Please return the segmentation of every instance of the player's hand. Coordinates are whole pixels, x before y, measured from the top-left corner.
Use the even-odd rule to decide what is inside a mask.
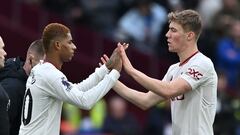
[[[132,73],[130,72],[134,70],[134,68],[131,63],[127,56],[125,51],[125,47],[123,45],[126,45],[124,44],[122,45],[121,43],[119,46],[118,44],[118,50],[119,48],[121,58],[123,63],[124,70],[129,74]],[[128,47],[128,44],[127,45]]]
[[[100,61],[99,66],[103,66],[101,65],[106,64],[109,59],[109,57],[105,54],[99,59],[101,59],[101,63]]]
[[[114,50],[108,61],[105,63],[107,64],[105,64],[108,69],[111,70],[114,68],[116,68],[117,63],[120,61],[121,61],[119,54],[117,50]]]
[[[109,57],[105,54],[101,57],[101,62],[99,63],[99,66],[102,66],[103,64],[106,64],[109,61]],[[118,70],[120,72],[122,68],[122,60],[120,59],[120,56],[119,57],[120,62],[115,63],[115,65],[113,66],[113,69],[115,69]],[[102,63],[101,63],[102,62]]]
[[[108,58],[106,57],[105,61],[103,61],[104,59],[103,60],[101,59],[103,63],[105,62],[106,67],[110,70],[114,68],[115,69],[119,71],[120,72],[122,68],[122,59],[120,58],[120,54],[119,54],[120,52],[118,48],[118,47],[113,51],[113,52],[110,58]],[[119,43],[118,42],[118,46],[120,45],[124,46],[123,47],[123,49],[127,49],[128,48],[128,44],[124,43],[123,44]]]
[[[116,52],[115,50],[113,54],[107,62],[106,65],[109,63],[112,63],[111,67],[112,65],[112,67],[110,68],[118,70],[120,72],[122,68],[122,58],[121,60],[120,55],[118,49]]]

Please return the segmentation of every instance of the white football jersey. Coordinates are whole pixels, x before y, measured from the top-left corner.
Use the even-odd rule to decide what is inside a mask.
[[[89,76],[85,81],[84,79],[81,83],[75,84],[69,82],[64,74],[51,64],[46,62],[47,63],[41,63],[37,65],[33,68],[29,77],[28,78],[26,86],[26,90],[22,112],[22,121],[19,133],[19,135],[59,135],[60,131],[60,120],[63,102],[67,102],[75,105],[83,109],[89,109],[101,98],[112,88],[119,77],[120,76],[119,72],[113,69],[109,74],[109,72],[105,65],[101,66],[100,68],[96,68],[95,72]]]
[[[202,54],[203,53],[198,52],[193,56],[185,63],[182,65],[179,63],[173,65],[168,69],[167,73],[164,78],[165,81],[170,81],[180,77],[188,82],[192,88],[192,90],[182,95],[180,95],[171,99],[172,126],[173,130],[173,135],[213,135],[213,124],[215,116],[217,103],[217,75],[213,64],[211,60]]]

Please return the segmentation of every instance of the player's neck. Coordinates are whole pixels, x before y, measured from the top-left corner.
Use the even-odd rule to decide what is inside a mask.
[[[189,60],[189,56],[190,57],[198,52],[198,50],[197,46],[187,49],[183,49],[185,50],[179,53],[178,54],[180,62],[180,63],[184,63],[188,58]]]
[[[63,63],[55,57],[49,57],[47,55],[44,62],[48,62],[55,66],[57,69],[61,70]]]

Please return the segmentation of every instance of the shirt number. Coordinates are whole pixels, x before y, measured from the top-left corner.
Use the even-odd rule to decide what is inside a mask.
[[[32,113],[32,108],[33,102],[31,92],[29,88],[28,88],[26,93],[24,97],[22,113],[22,120],[24,125],[30,124],[29,123],[31,119]]]

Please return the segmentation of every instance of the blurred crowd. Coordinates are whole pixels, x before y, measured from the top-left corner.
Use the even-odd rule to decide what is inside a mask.
[[[204,28],[198,44],[200,51],[212,59],[219,76],[218,95],[218,109],[214,125],[214,129],[215,135],[240,135],[240,0],[107,0],[24,0],[29,4],[35,4],[46,10],[62,17],[71,25],[81,25],[99,33],[101,35],[114,41],[122,41],[130,43],[130,46],[143,53],[156,56],[160,58],[164,57],[168,58],[171,62],[176,62],[175,57],[170,58],[167,49],[167,43],[165,35],[168,29],[167,14],[171,11],[186,9],[195,9],[201,14],[204,24]],[[160,104],[148,111],[148,115],[145,123],[141,125],[127,107],[128,103],[119,97],[114,96],[105,101],[104,99],[95,106],[94,109],[88,112],[80,110],[68,104],[64,105],[61,131],[63,135],[75,135],[79,134],[84,135],[91,134],[122,135],[138,135],[142,134],[151,135],[171,135],[171,121],[169,107],[168,103]]]

